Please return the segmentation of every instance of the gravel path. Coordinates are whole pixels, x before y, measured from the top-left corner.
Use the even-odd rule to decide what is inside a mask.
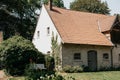
[[[0,70],[0,80],[7,80],[8,79],[3,70]]]

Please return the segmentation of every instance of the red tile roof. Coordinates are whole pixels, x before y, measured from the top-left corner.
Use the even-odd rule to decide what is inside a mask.
[[[110,16],[99,14],[90,13],[86,12],[83,12],[68,10],[55,7],[53,7],[53,10],[50,10],[48,6],[45,6],[48,12],[48,14],[49,14],[61,37],[64,43],[83,44],[95,45],[112,46],[111,40],[110,42],[107,38],[106,38],[104,34],[101,33],[101,30],[102,32],[110,29],[115,19],[115,16]]]
[[[109,31],[111,28],[116,18],[115,16],[110,16],[110,17],[103,19],[99,20],[99,24],[101,28],[101,32]]]

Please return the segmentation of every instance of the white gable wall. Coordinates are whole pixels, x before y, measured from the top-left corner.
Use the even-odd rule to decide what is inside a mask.
[[[53,31],[55,36],[58,35],[58,43],[60,44],[62,40],[61,40],[60,36],[55,27],[55,26],[52,21],[49,15],[48,16],[48,12],[46,10],[44,5],[43,4],[41,11],[41,13],[39,17],[35,32],[33,37],[33,41],[32,41],[36,48],[41,52],[46,54],[48,51],[51,51],[51,41],[52,33]],[[48,26],[50,30],[50,34],[48,36],[47,31],[47,30]],[[40,34],[39,35],[38,37],[38,30]]]

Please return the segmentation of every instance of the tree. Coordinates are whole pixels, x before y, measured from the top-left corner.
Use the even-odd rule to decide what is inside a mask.
[[[58,35],[54,35],[54,32],[52,32],[51,43],[52,47],[51,45],[52,55],[54,57],[55,69],[57,70],[61,70],[60,65],[61,67],[61,59],[60,54],[61,56],[60,51],[61,46],[62,45],[58,44]]]
[[[90,12],[95,13],[105,14],[109,14],[110,11],[108,7],[106,2],[102,2],[99,0],[76,0],[70,4],[70,9],[80,11]]]
[[[40,9],[40,0],[1,0],[0,3],[0,26],[2,29],[4,33],[4,39],[6,39],[12,36],[18,34],[16,35],[20,35],[30,40],[31,40],[34,32],[37,20],[36,16],[39,14],[35,13],[37,12],[35,11]]]
[[[4,67],[7,71],[9,73],[12,75],[20,75],[24,73],[26,66],[27,65],[30,63],[34,62],[37,63],[37,62],[42,63],[44,63],[44,55],[39,52],[36,50],[31,42],[31,41],[28,40],[22,37],[18,36],[13,36],[13,37],[8,39],[4,41],[0,44],[0,58],[3,63],[5,67]],[[40,62],[38,61],[42,61]]]
[[[61,8],[65,8],[64,5],[64,4],[63,0],[53,0],[53,6],[56,6]],[[43,0],[44,5],[45,4],[48,4],[49,0]]]

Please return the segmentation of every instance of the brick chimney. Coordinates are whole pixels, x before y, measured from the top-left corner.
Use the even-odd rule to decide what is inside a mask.
[[[49,6],[50,10],[52,10],[52,6],[53,0],[49,0]]]

